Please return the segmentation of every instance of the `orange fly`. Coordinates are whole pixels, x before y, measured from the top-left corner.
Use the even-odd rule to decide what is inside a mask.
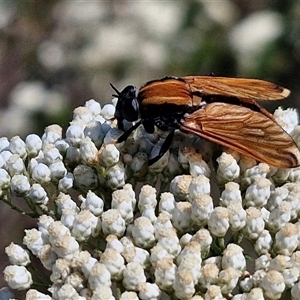
[[[278,100],[286,98],[290,93],[290,91],[276,84],[256,79],[232,78],[208,76],[199,76],[177,77],[169,76],[164,78],[147,82],[137,93],[136,88],[130,85],[120,92],[112,85],[117,94],[118,100],[115,115],[117,119],[119,128],[123,129],[123,119],[131,122],[139,120],[119,138],[118,142],[125,141],[132,131],[142,124],[148,133],[153,133],[155,126],[164,131],[170,132],[163,144],[158,155],[150,160],[149,164],[156,162],[170,147],[176,129],[197,135],[260,161],[277,167],[290,168],[300,166],[300,152],[290,135],[277,123],[272,114],[259,105],[255,100]]]

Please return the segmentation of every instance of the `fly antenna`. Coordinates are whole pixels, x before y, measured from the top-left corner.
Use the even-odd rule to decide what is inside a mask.
[[[110,85],[117,94],[113,94],[112,96],[119,98],[120,94],[120,93],[115,86],[111,83],[110,84]]]

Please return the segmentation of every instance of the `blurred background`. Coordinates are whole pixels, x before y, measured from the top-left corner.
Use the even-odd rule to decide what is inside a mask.
[[[300,1],[265,1],[230,0],[210,1],[95,1],[29,0],[0,0],[0,137],[5,136],[9,138],[17,134],[23,138],[30,133],[42,134],[45,126],[56,123],[66,128],[71,120],[73,108],[83,105],[86,100],[93,98],[102,104],[111,102],[113,92],[108,83],[112,83],[121,91],[128,83],[138,87],[150,80],[160,78],[166,75],[184,76],[191,75],[206,75],[212,72],[219,76],[258,78],[278,83],[290,89],[292,94],[288,101],[277,103],[261,103],[272,111],[279,105],[286,107],[300,107]],[[21,243],[23,236],[23,228],[35,226],[36,222],[27,219],[12,211],[4,204],[0,202],[0,287],[4,285],[2,271],[8,263],[3,249],[11,242]]]

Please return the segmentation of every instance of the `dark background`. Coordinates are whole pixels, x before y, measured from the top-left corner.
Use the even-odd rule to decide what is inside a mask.
[[[8,0],[0,2],[0,136],[12,137],[17,134],[23,138],[30,133],[42,134],[45,126],[56,123],[66,128],[71,120],[73,108],[84,104],[86,100],[93,98],[102,104],[110,102],[112,92],[109,83],[113,83],[120,91],[126,84],[132,84],[138,87],[149,80],[171,75],[181,76],[192,75],[206,75],[212,72],[219,76],[246,77],[263,79],[275,82],[291,89],[292,94],[288,101],[277,103],[265,103],[271,112],[279,105],[286,107],[299,107],[300,79],[300,1],[249,1],[245,0],[217,1],[111,1]],[[0,203],[0,287],[4,285],[2,271],[8,263],[3,249],[11,242],[21,243],[24,228],[34,227],[36,223],[11,211],[5,204]]]

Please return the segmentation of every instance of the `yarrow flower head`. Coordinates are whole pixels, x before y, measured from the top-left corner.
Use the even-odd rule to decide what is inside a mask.
[[[42,136],[31,134],[23,140],[19,137],[0,139],[0,199],[16,211],[37,219],[37,227],[24,230],[23,246],[12,243],[4,249],[11,264],[4,269],[4,278],[11,289],[26,290],[26,299],[161,299],[237,299],[279,299],[288,291],[294,299],[299,299],[300,291],[299,217],[300,213],[300,171],[275,168],[227,149],[215,161],[213,144],[196,136],[175,132],[170,148],[162,158],[149,167],[147,162],[159,152],[167,135],[165,131],[155,130],[153,134],[147,133],[144,127],[140,126],[121,143],[117,142],[122,133],[115,118],[115,102],[102,106],[92,98],[83,106],[74,110],[73,117],[65,134],[59,125],[48,126]],[[278,109],[274,117],[285,129],[297,138],[298,119],[296,111]],[[41,268],[47,269],[48,278],[40,278],[35,272],[37,259],[41,262]],[[255,257],[254,268],[248,266],[246,255]],[[132,125],[123,121],[124,131]],[[24,203],[18,206],[21,197]],[[0,295],[8,292],[2,289]]]

